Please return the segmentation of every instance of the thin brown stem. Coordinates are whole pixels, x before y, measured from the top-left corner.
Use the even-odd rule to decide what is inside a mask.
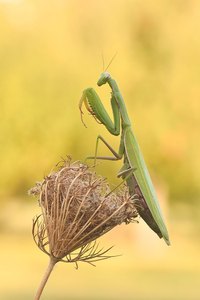
[[[43,291],[44,288],[53,269],[58,260],[54,259],[55,258],[50,257],[49,265],[48,266],[43,277],[38,289],[35,296],[34,300],[39,300]]]

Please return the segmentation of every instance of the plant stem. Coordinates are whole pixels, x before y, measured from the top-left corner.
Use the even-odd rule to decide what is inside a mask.
[[[43,277],[38,289],[35,296],[34,300],[39,300],[43,291],[44,288],[53,269],[58,260],[53,259],[55,258],[50,257],[49,265],[48,266]]]

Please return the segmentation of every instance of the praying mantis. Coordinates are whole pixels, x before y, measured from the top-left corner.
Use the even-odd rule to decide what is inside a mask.
[[[90,159],[95,159],[115,160],[119,160],[123,158],[123,166],[119,172],[117,177],[122,177],[126,182],[131,196],[138,195],[137,209],[138,213],[152,230],[160,237],[164,239],[167,245],[170,245],[169,235],[163,218],[155,190],[138,143],[132,129],[131,124],[126,107],[118,86],[116,82],[107,71],[104,71],[97,82],[99,87],[105,84],[109,85],[111,89],[111,105],[113,116],[113,122],[104,107],[98,95],[93,88],[86,88],[83,93],[79,103],[79,107],[81,114],[81,120],[83,115],[82,106],[84,104],[86,108],[99,123],[102,123],[111,134],[117,136],[121,134],[120,139],[120,145],[117,153],[105,140],[101,135],[97,136],[96,148],[94,157],[87,157]],[[98,142],[101,140],[106,145],[113,155],[112,157],[97,156]]]

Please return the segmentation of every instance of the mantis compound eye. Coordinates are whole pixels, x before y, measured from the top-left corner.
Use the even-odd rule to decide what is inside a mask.
[[[103,72],[100,76],[99,81],[98,79],[97,85],[100,86],[107,83],[108,79],[110,78],[110,74],[107,72]]]

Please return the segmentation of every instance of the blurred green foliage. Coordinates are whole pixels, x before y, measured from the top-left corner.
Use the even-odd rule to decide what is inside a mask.
[[[78,107],[78,101],[84,88],[95,85],[102,68],[101,51],[107,61],[118,51],[118,55],[109,69],[119,84],[128,107],[134,128],[150,170],[157,182],[162,182],[173,201],[195,201],[199,197],[200,191],[199,179],[200,175],[200,141],[199,137],[200,127],[200,83],[200,21],[199,17],[200,3],[196,1],[181,0],[145,1],[134,0],[84,1],[77,0],[61,1],[30,1],[20,0],[12,1],[0,0],[0,112],[0,155],[1,159],[0,194],[2,200],[12,196],[24,195],[33,182],[46,174],[61,157],[70,154],[75,159],[83,159],[94,152],[96,134],[101,133],[117,147],[119,140],[108,135],[104,128],[86,116],[87,130],[81,125]],[[106,169],[113,181],[120,163],[112,163],[112,167]],[[109,107],[109,88],[101,88],[99,92]]]

